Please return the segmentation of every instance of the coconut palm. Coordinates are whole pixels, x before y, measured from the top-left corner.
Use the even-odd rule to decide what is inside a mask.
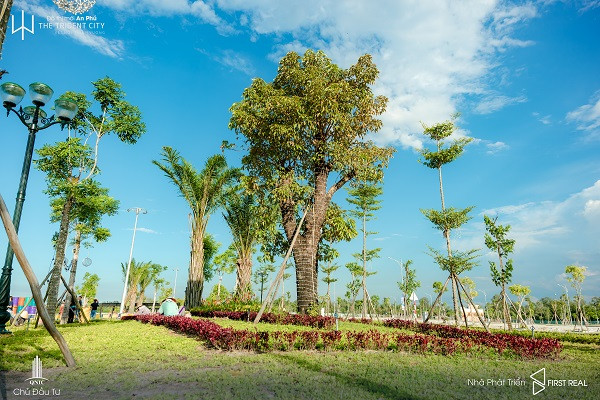
[[[163,147],[163,162],[153,161],[154,164],[160,168],[179,190],[181,195],[186,201],[191,209],[190,221],[191,229],[191,250],[188,279],[185,294],[184,303],[187,309],[200,306],[204,282],[204,238],[209,217],[223,204],[225,188],[239,175],[239,170],[228,168],[224,155],[214,155],[207,160],[203,170],[199,172],[175,150],[170,147]]]

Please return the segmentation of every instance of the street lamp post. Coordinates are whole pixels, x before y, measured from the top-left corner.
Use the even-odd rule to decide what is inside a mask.
[[[399,261],[393,258],[388,256],[389,259],[395,262],[399,265],[401,274],[400,275],[401,281],[400,281],[402,285],[404,283],[403,274],[403,269],[402,259]],[[402,306],[403,310],[403,315],[406,307],[407,309],[408,302],[405,295],[403,293],[403,302]]]
[[[46,112],[41,108],[49,102],[53,94],[53,90],[48,85],[41,83],[33,83],[28,87],[33,106],[21,107],[17,110],[14,109],[21,101],[25,95],[25,90],[16,83],[6,82],[0,86],[0,94],[8,117],[12,111],[27,128],[29,133],[16,200],[15,209],[13,216],[13,223],[17,232],[19,228],[34,148],[36,133],[58,123],[63,128],[74,118],[78,110],[76,103],[70,99],[61,96],[55,102],[55,115],[47,118]],[[5,329],[6,322],[10,321],[10,314],[7,310],[10,294],[12,266],[14,255],[13,249],[8,244],[5,260],[0,279],[0,334],[11,333]]]
[[[137,207],[135,208],[130,208],[126,211],[134,211],[136,215],[135,220],[132,241],[128,263],[126,271],[124,287],[123,292],[122,299],[120,307],[119,315],[123,315],[125,299],[127,290],[129,274],[130,274],[130,269],[132,258],[134,246],[136,232],[138,219],[140,213],[145,214],[148,212],[142,208]]]
[[[175,276],[173,286],[173,297],[176,298],[176,284],[177,280],[178,268],[174,268],[175,272]]]

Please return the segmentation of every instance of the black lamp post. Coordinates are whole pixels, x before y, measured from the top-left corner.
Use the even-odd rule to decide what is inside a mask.
[[[55,115],[48,118],[46,112],[41,108],[49,102],[53,94],[53,90],[48,85],[41,83],[34,83],[29,86],[29,91],[33,106],[21,107],[15,111],[15,107],[22,101],[26,91],[16,83],[6,82],[0,86],[0,93],[8,117],[12,111],[27,128],[29,133],[18,192],[13,217],[13,223],[17,232],[18,232],[26,190],[27,182],[32,160],[36,133],[58,123],[63,128],[73,119],[78,110],[76,103],[68,98],[60,97],[55,102]],[[5,261],[0,278],[0,334],[10,333],[5,326],[10,319],[10,314],[7,310],[10,297],[10,289],[12,266],[14,255],[12,248],[8,245]]]

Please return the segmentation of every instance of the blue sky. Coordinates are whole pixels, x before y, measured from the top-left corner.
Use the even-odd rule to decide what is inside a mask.
[[[481,248],[479,266],[467,273],[489,297],[498,292],[491,282],[488,261],[494,259],[483,246],[483,214],[498,215],[500,223],[512,225],[512,235],[516,240],[514,282],[531,286],[533,298],[557,295],[565,282],[564,267],[573,263],[589,267],[583,295],[600,296],[600,41],[600,0],[527,2],[481,1],[323,1],[219,0],[210,1],[100,0],[84,16],[92,17],[84,27],[42,25],[68,15],[49,0],[16,1],[12,9],[17,29],[24,9],[27,22],[35,14],[35,32],[21,40],[21,32],[6,35],[0,67],[10,72],[2,79],[26,85],[39,80],[52,86],[57,96],[68,90],[91,93],[90,82],[107,75],[121,83],[130,102],[140,107],[149,132],[134,146],[118,143],[115,137],[103,138],[100,151],[101,181],[121,203],[120,213],[104,222],[112,232],[111,240],[81,253],[94,263],[79,269],[79,282],[86,270],[101,276],[98,297],[102,300],[120,300],[122,286],[120,264],[128,258],[135,215],[125,212],[130,207],[145,207],[149,213],[140,217],[134,257],[178,268],[177,295],[183,297],[189,253],[187,206],[151,161],[158,158],[162,146],[172,146],[197,167],[218,150],[222,140],[235,140],[228,128],[229,109],[255,77],[273,80],[280,57],[290,50],[321,49],[342,67],[350,67],[363,53],[371,53],[381,73],[373,91],[390,97],[382,131],[372,136],[380,143],[398,148],[385,176],[383,205],[369,229],[379,232],[371,237],[368,245],[382,247],[381,258],[370,266],[379,272],[368,280],[371,293],[398,299],[399,266],[389,258],[413,261],[422,284],[417,296],[432,295],[431,282],[447,278],[427,254],[427,246],[442,247],[443,238],[420,213],[418,208],[440,208],[437,174],[418,163],[418,149],[428,145],[421,134],[421,122],[432,124],[460,111],[459,134],[475,138],[463,157],[443,170],[447,205],[458,207],[474,205],[473,219],[452,237],[457,249]],[[49,269],[52,256],[50,239],[57,226],[51,225],[43,175],[35,169],[31,172],[21,229],[22,242],[40,280]],[[26,131],[13,116],[0,119],[2,137],[0,191],[12,211],[26,140]],[[225,248],[231,239],[219,212],[212,217],[208,229]],[[65,138],[65,133],[54,127],[39,133],[36,147]],[[359,240],[339,245],[339,264],[344,265],[361,246]],[[28,286],[16,262],[11,293],[27,296]],[[343,267],[337,271],[337,295],[343,295],[350,274]],[[240,153],[228,153],[231,164],[239,165]],[[333,199],[343,204],[347,193],[342,189]],[[235,280],[232,274],[223,281],[231,289]],[[295,298],[294,279],[285,282]],[[175,274],[171,269],[164,277],[172,282]],[[0,247],[6,247],[6,238],[0,234]]]

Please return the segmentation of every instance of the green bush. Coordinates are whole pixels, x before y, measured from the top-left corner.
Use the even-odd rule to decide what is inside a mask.
[[[231,302],[212,303],[206,302],[201,306],[190,310],[191,313],[198,312],[218,311],[251,312],[259,312],[262,303],[257,302],[243,302],[229,301]]]

